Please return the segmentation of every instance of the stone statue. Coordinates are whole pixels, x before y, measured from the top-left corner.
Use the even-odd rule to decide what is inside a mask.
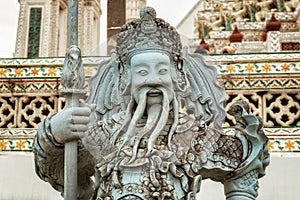
[[[222,12],[221,10],[219,14],[218,12],[218,16],[216,15],[212,15],[210,19],[209,20],[208,24],[208,28],[215,31],[220,30],[222,30],[226,28],[223,26],[224,22],[224,17]]]
[[[299,6],[299,1],[297,0],[289,0],[291,1],[286,1],[284,2],[285,8],[286,11],[289,12],[294,12],[297,8],[298,4]]]
[[[97,73],[89,82],[90,94],[83,104],[77,107],[67,108],[43,121],[36,136],[33,149],[35,156],[36,171],[40,178],[48,182],[58,191],[63,191],[63,152],[65,143],[74,140],[78,140],[78,199],[119,200],[151,200],[157,199],[192,200],[200,190],[201,181],[208,178],[223,183],[227,200],[255,199],[258,194],[258,178],[262,177],[269,162],[269,156],[266,145],[267,139],[264,134],[260,118],[253,115],[245,101],[235,102],[228,113],[236,118],[235,135],[224,135],[221,127],[226,114],[224,108],[225,90],[216,83],[216,68],[207,65],[199,54],[190,54],[183,50],[179,35],[173,27],[163,20],[156,17],[154,8],[146,7],[141,10],[141,18],[123,26],[117,40],[117,45],[110,59],[102,62]]]
[[[243,4],[242,8],[241,8],[237,10],[234,6],[234,8],[232,8],[231,16],[233,17],[235,22],[243,21],[244,20],[244,16],[247,12],[247,6]]]
[[[259,1],[255,3],[256,8],[257,6],[257,11],[255,15],[256,20],[259,21],[264,21],[266,16],[266,13],[270,11],[270,6],[273,2],[273,0],[257,0]]]
[[[257,21],[256,18],[256,13],[258,9],[255,3],[253,2],[249,3],[248,5],[250,12],[250,16],[251,22],[256,22]]]

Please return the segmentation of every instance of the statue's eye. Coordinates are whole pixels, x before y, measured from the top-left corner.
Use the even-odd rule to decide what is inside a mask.
[[[159,70],[159,74],[166,74],[168,71],[168,69],[164,68],[163,68]]]
[[[138,74],[144,76],[148,74],[148,71],[143,69],[144,70],[140,70],[139,69]]]

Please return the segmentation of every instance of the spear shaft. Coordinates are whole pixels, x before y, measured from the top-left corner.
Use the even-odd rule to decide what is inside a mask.
[[[77,167],[78,155],[77,156],[78,149],[77,140],[76,140],[65,143],[64,160],[64,199],[67,200],[77,200],[77,186],[78,178],[77,171],[78,171]],[[79,106],[79,98],[74,97],[74,95],[70,93],[64,95],[66,100],[66,107],[70,107]]]
[[[71,47],[69,46],[74,45],[78,46],[78,0],[68,0],[68,10],[67,33],[67,47]]]
[[[78,168],[77,164],[78,158],[78,141],[74,140],[65,144],[64,165],[64,200],[76,200],[77,198]],[[67,29],[67,48],[69,48],[73,45],[78,47],[78,0],[68,0],[68,6]],[[66,108],[74,107],[79,106],[79,102],[80,96],[77,92],[64,92],[69,89],[71,89],[67,87],[65,91],[62,91],[65,98],[66,104]],[[67,60],[67,55],[66,58]]]

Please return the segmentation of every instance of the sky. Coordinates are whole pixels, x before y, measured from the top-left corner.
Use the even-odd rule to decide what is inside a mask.
[[[18,15],[19,7],[18,0],[0,0],[0,58],[8,57],[12,57],[15,47],[16,36],[17,30]]]
[[[17,33],[19,5],[18,0],[0,0],[0,58],[8,58],[13,57],[13,53],[15,50],[16,33]],[[147,5],[155,8],[157,13],[157,17],[163,18],[165,20],[175,27],[183,18],[192,7],[196,4],[197,0],[147,0]],[[100,41],[104,41],[106,37],[106,14],[107,0],[101,0],[101,4],[102,12],[100,29],[101,37]]]

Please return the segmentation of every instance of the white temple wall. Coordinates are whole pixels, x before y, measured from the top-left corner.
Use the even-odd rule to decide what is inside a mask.
[[[35,173],[34,168],[33,153],[13,153],[3,154],[0,154],[0,200],[56,200],[63,199],[58,192],[57,192],[47,183],[39,179]],[[291,153],[278,154],[272,153],[271,158],[271,162],[266,171],[267,175],[260,180],[259,196],[256,200],[280,200],[284,199],[289,200],[299,200],[300,169],[299,171],[300,162],[300,155]],[[197,198],[199,200],[221,200],[225,199],[222,186],[221,184],[213,182],[209,180],[202,181],[201,191]]]

